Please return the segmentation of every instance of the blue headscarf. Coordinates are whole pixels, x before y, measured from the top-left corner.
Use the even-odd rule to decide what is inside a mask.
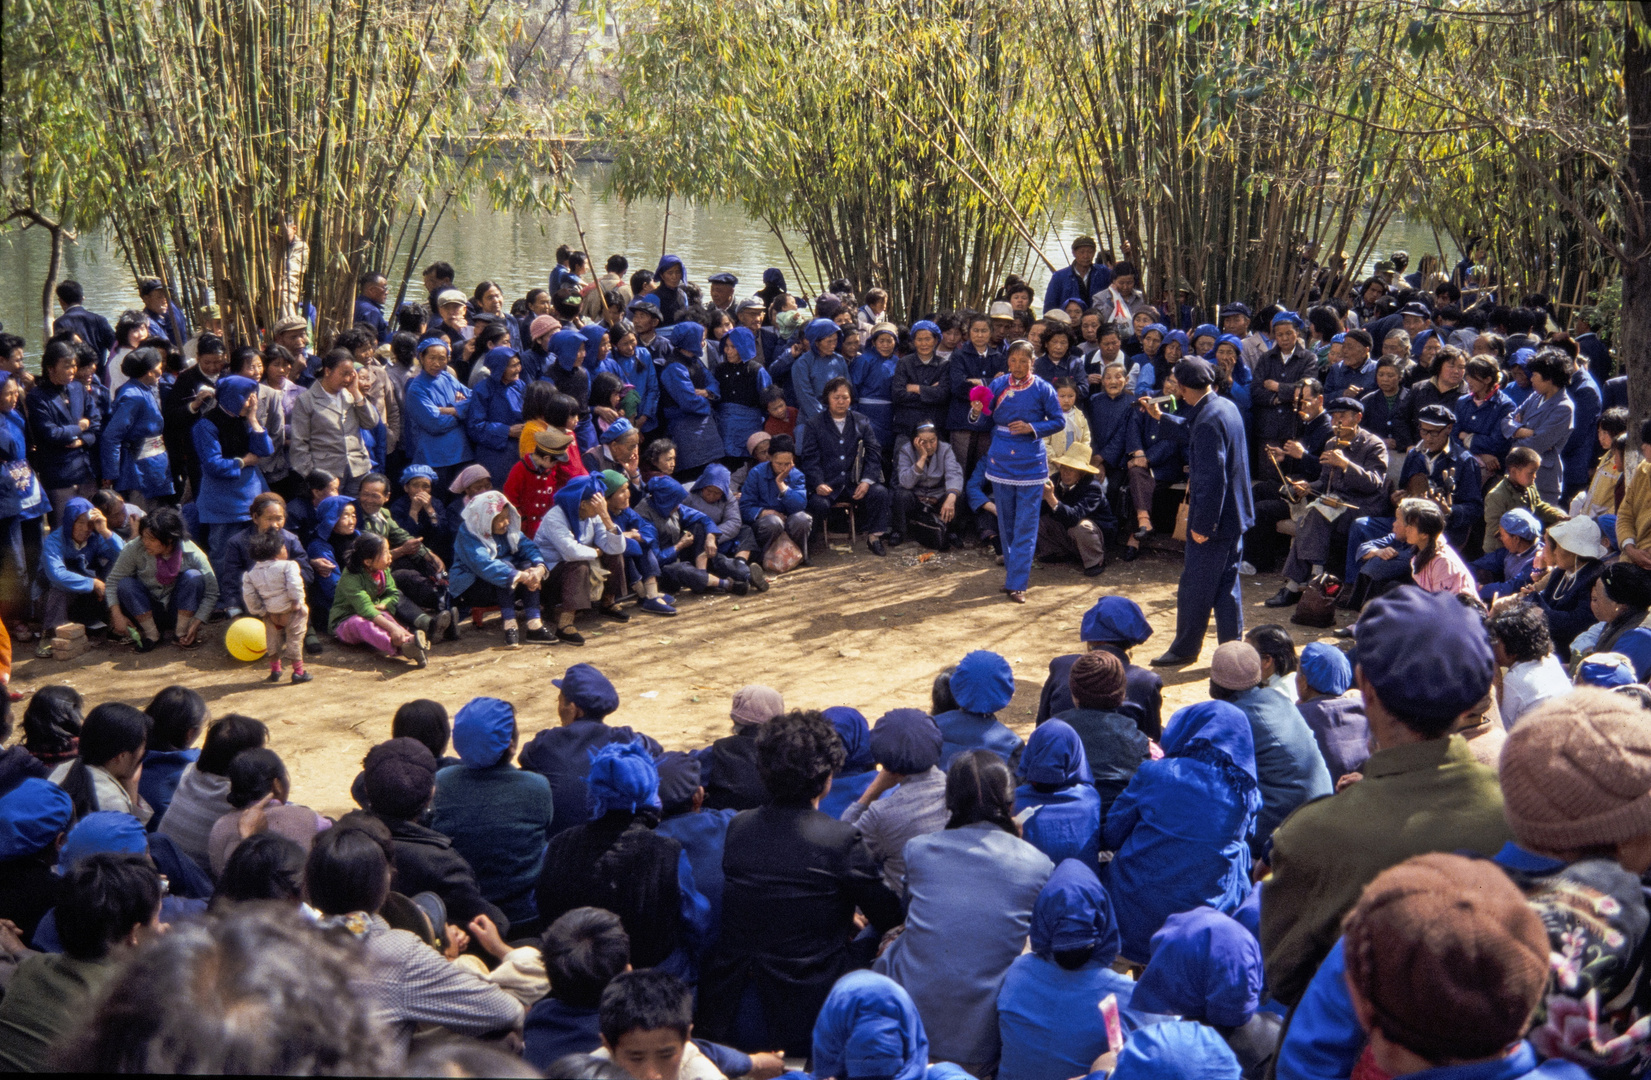
[[[1254,796],[1253,801],[1259,804],[1259,796],[1253,734],[1245,714],[1234,705],[1223,701],[1207,701],[1177,710],[1166,726],[1161,745],[1166,757],[1189,757],[1219,767],[1236,789]]]
[[[804,329],[804,335],[811,347],[825,338],[830,336],[837,335],[841,332],[839,327],[833,320],[822,318],[816,318],[809,322]]]
[[[218,408],[232,416],[238,416],[247,399],[257,394],[258,383],[242,376],[227,375],[220,378],[215,385],[215,390]]]
[[[1141,332],[1140,337],[1143,342],[1143,348],[1146,334],[1155,331],[1160,334],[1162,340],[1167,338],[1170,332],[1167,326],[1158,322],[1152,322],[1145,327]]]
[[[1101,597],[1083,617],[1080,630],[1080,639],[1085,642],[1104,642],[1128,648],[1144,643],[1154,633],[1138,604],[1124,596],[1110,595]]]
[[[674,254],[665,254],[661,258],[657,266],[654,277],[662,279],[665,270],[673,266],[681,272],[682,278],[686,280],[687,274],[683,260]]]
[[[39,853],[54,842],[58,834],[69,827],[73,817],[73,800],[62,788],[40,777],[28,777],[0,799],[0,860],[10,860]]]
[[[1007,706],[1012,698],[1015,684],[1012,670],[1007,660],[995,653],[984,650],[976,650],[965,655],[956,667],[948,681],[954,698],[962,709],[979,714],[992,714]]]
[[[1222,334],[1217,338],[1216,345],[1212,349],[1209,358],[1213,363],[1216,349],[1223,344],[1228,344],[1232,346],[1242,361],[1243,341],[1233,334]]]
[[[90,513],[94,508],[91,502],[86,499],[77,497],[70,500],[65,504],[63,520],[67,522],[70,527],[82,517]]]
[[[1063,720],[1051,718],[1035,729],[1028,739],[1019,764],[1020,777],[1029,783],[1068,786],[1081,782],[1092,783],[1093,778],[1088,765],[1083,744],[1075,730]]]
[[[482,365],[487,369],[489,378],[500,385],[504,385],[503,377],[509,366],[511,359],[516,356],[516,350],[506,345],[501,345],[489,350],[484,355],[482,359]]]
[[[1200,336],[1209,336],[1213,338],[1220,338],[1220,329],[1213,324],[1206,323],[1196,325],[1190,335],[1192,341],[1196,341]]]
[[[561,509],[570,529],[577,535],[580,525],[579,504],[594,494],[606,492],[606,485],[599,477],[586,475],[573,478],[558,489],[553,497],[553,504]]]
[[[1151,939],[1152,958],[1137,982],[1130,1007],[1146,1012],[1173,1015],[1225,1027],[1243,1026],[1259,1007],[1263,991],[1264,967],[1260,945],[1254,936],[1234,919],[1211,908],[1203,907],[1171,915]]]
[[[640,742],[612,742],[590,752],[591,767],[587,782],[591,806],[591,820],[595,820],[614,810],[636,812],[648,807],[659,809],[661,805],[658,795],[659,778],[656,766],[646,747]]]
[[[635,430],[634,425],[626,418],[622,416],[615,419],[599,436],[599,442],[605,446],[614,442]]]
[[[677,324],[671,328],[672,342],[676,351],[686,353],[691,361],[702,359],[705,329],[698,322],[688,321]]]
[[[1116,959],[1121,941],[1109,896],[1093,868],[1076,859],[1069,858],[1062,861],[1047,880],[1035,902],[1030,925],[1030,943],[1033,952],[1047,960],[1053,960],[1053,954],[1094,946],[1091,961],[1106,966]]]
[[[669,515],[679,507],[687,497],[688,491],[680,483],[668,476],[655,476],[647,482],[647,494],[656,509],[662,514]]]
[[[438,476],[432,467],[425,465],[415,464],[407,467],[400,476],[400,484],[405,488],[413,479],[422,478],[429,480],[433,485]]]
[[[852,708],[839,706],[823,710],[822,715],[831,722],[844,745],[847,756],[841,774],[853,774],[865,772],[875,766],[875,760],[871,751],[869,726],[863,714]]]
[[[501,762],[516,732],[515,714],[511,703],[495,697],[476,697],[459,709],[453,720],[452,744],[465,766],[472,768],[489,768]]]
[[[602,343],[608,339],[608,328],[600,323],[593,323],[585,327],[579,332],[585,343],[585,365],[589,371],[594,372],[598,363],[599,351]]]
[[[73,868],[78,861],[92,855],[104,853],[129,854],[148,854],[147,834],[142,823],[130,814],[112,811],[98,811],[86,815],[69,833],[59,854],[58,869],[61,874]]]
[[[344,509],[354,505],[353,500],[344,495],[327,497],[319,505],[316,512],[317,525],[315,536],[324,543],[331,544],[333,531]]]
[[[1291,323],[1298,331],[1302,329],[1304,324],[1300,316],[1293,311],[1285,309],[1274,315],[1269,326],[1269,330],[1280,323],[1285,322]]]
[[[1187,334],[1178,329],[1168,331],[1165,336],[1164,343],[1175,342],[1181,346],[1183,357],[1194,355]]]
[[[817,1016],[812,1039],[812,1075],[816,1077],[874,1077],[892,1080],[921,1080],[928,1071],[929,1045],[919,1013],[906,990],[889,978],[866,970],[851,971],[836,982]]]
[[[432,336],[421,340],[418,345],[416,350],[417,354],[421,356],[432,347],[440,347],[444,349],[450,349],[449,342],[445,339]]]
[[[724,338],[724,342],[732,343],[741,361],[748,362],[755,360],[757,351],[755,338],[751,330],[742,326],[730,331]]]
[[[1241,1080],[1242,1070],[1234,1053],[1222,1037],[1213,1028],[1191,1021],[1170,1021],[1141,1028],[1131,1034],[1120,1052],[1110,1080]]]
[[[565,328],[552,336],[549,342],[549,349],[554,356],[557,366],[564,371],[572,371],[578,364],[581,353],[585,347],[585,338],[577,331]]]
[[[928,331],[935,337],[937,345],[941,336],[941,331],[937,324],[930,320],[919,320],[911,326],[910,332],[913,337],[920,331]]]

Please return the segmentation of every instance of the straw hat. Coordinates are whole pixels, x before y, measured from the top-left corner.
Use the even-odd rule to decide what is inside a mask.
[[[1084,442],[1072,442],[1062,454],[1051,461],[1051,465],[1068,467],[1092,474],[1098,474],[1100,470],[1091,464],[1092,451],[1090,445]]]

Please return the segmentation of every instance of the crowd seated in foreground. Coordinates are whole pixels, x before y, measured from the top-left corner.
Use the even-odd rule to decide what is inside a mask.
[[[56,288],[62,312],[32,371],[23,339],[0,334],[0,613],[12,635],[45,656],[67,622],[144,653],[168,640],[192,649],[214,617],[260,619],[271,681],[307,682],[327,640],[418,667],[469,624],[507,646],[584,643],[581,622],[676,616],[678,596],[756,592],[821,549],[828,522],[845,517],[875,557],[907,541],[937,550],[984,544],[1005,567],[1004,593],[1023,603],[1033,558],[1097,576],[1193,511],[1178,638],[1158,664],[1193,661],[1212,606],[1223,642],[1240,636],[1237,574],[1283,572],[1274,608],[1328,595],[1352,609],[1400,584],[1540,606],[1561,661],[1591,624],[1594,581],[1614,561],[1651,570],[1639,539],[1651,522],[1651,472],[1640,458],[1651,430],[1629,432],[1625,378],[1585,318],[1561,329],[1549,296],[1500,296],[1483,267],[1404,275],[1409,254],[1396,252],[1361,283],[1304,258],[1298,309],[1233,299],[1208,315],[1083,236],[1042,295],[1014,274],[976,309],[906,314],[882,287],[857,295],[845,280],[814,297],[792,294],[777,267],[754,290],[726,271],[695,284],[681,258],[667,253],[650,272],[614,254],[598,274],[586,253],[561,248],[547,287],[511,299],[490,279],[462,292],[446,261],[423,270],[424,296],[386,310],[390,284],[376,271],[361,277],[350,326],[311,350],[312,309],[294,278],[279,321],[240,341],[215,305],[187,314],[160,277],[137,282],[139,304],[110,325],[72,280]]]
[[[1651,1057],[1646,875],[1651,874],[1651,695],[1621,653],[1590,654],[1569,677],[1530,602],[1486,615],[1459,597],[1403,584],[1367,604],[1350,653],[1264,626],[1216,651],[1206,700],[1160,717],[1161,683],[1130,656],[1152,633],[1132,600],[1103,596],[1083,621],[1084,652],[1055,659],[1040,697],[1050,712],[1024,740],[1002,722],[1017,680],[1002,656],[976,650],[939,675],[927,708],[893,707],[872,722],[852,707],[802,708],[761,684],[733,695],[729,734],[702,748],[670,751],[625,725],[622,692],[588,663],[565,671],[551,726],[499,698],[476,697],[453,714],[428,699],[403,704],[351,788],[359,807],[334,820],[308,807],[259,720],[236,714],[213,718],[198,693],[170,686],[143,709],[43,686],[0,734],[0,1067],[23,1070],[591,1076],[705,1080],[807,1069],[814,1078],[1266,1077],[1633,1078]]]

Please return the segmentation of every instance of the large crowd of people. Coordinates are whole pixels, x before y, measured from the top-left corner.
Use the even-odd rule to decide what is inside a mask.
[[[1084,576],[1184,541],[1176,629],[1164,653],[1137,656],[1154,631],[1131,598],[1101,594],[1082,620],[1079,650],[1051,661],[1030,735],[1002,722],[1017,686],[1009,660],[980,649],[938,672],[928,701],[866,714],[754,683],[732,696],[728,735],[684,752],[623,725],[625,695],[594,665],[572,664],[545,695],[401,704],[350,789],[358,808],[334,820],[305,805],[263,723],[171,686],[142,707],[42,684],[0,734],[0,1067],[24,1070],[515,1075],[705,1080],[805,1069],[819,1080],[1154,1078],[1633,1078],[1651,1069],[1650,978],[1651,781],[1651,423],[1629,438],[1624,384],[1586,323],[1561,331],[1545,296],[1507,305],[1478,267],[1407,275],[1401,252],[1346,299],[1323,274],[1303,311],[1227,303],[1210,323],[1183,296],[1149,304],[1134,267],[1081,236],[1042,299],[1016,278],[986,307],[894,324],[882,289],[793,297],[776,269],[746,298],[730,273],[696,287],[673,255],[652,273],[562,250],[549,284],[512,304],[487,280],[465,295],[443,262],[424,272],[430,301],[386,313],[383,276],[361,279],[355,324],[315,356],[298,285],[266,342],[229,343],[214,324],[195,330],[158,279],[111,329],[70,282],[35,376],[18,340],[0,338],[0,580],[11,637],[79,649],[66,624],[136,649],[197,646],[215,613],[261,620],[271,681],[304,681],[325,637],[419,665],[467,621],[507,643],[582,644],[578,615],[674,617],[673,593],[758,591],[802,561],[836,515],[876,558],[898,543],[991,545],[1010,602],[1024,602],[1033,560],[1069,563]],[[1196,661],[1214,617],[1207,698],[1165,716],[1160,668]],[[1243,578],[1283,571],[1269,606],[1314,629],[1300,648],[1287,625],[1244,626]]]

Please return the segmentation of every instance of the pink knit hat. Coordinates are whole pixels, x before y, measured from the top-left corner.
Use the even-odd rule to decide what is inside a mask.
[[[530,324],[529,333],[530,339],[536,342],[541,340],[560,330],[561,326],[560,322],[548,314],[543,314],[534,318]]]

